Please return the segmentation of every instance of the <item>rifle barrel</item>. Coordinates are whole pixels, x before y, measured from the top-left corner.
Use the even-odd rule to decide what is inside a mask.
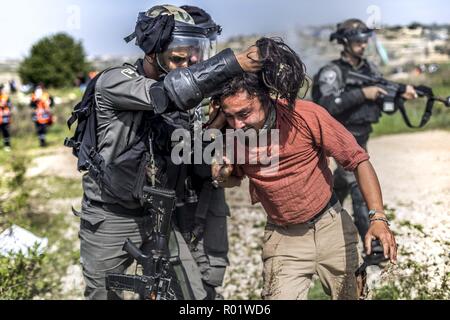
[[[446,97],[447,98],[436,96],[435,95],[434,100],[435,100],[443,103],[446,107],[450,107],[450,96]]]

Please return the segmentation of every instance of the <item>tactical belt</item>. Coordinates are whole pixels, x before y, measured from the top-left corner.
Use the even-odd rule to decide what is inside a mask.
[[[329,201],[325,207],[317,214],[314,216],[309,220],[304,223],[311,227],[326,213],[326,212],[338,202],[338,199],[334,192],[333,192],[331,197]]]
[[[130,216],[136,216],[140,217],[146,215],[146,210],[143,209],[145,208],[140,208],[132,209],[126,208],[118,204],[115,204],[105,203],[93,200],[88,200],[88,201],[91,205],[95,207],[99,207],[105,210],[106,211],[118,214]]]

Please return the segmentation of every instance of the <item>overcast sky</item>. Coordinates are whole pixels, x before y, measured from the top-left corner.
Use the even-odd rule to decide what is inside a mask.
[[[3,38],[0,58],[22,58],[27,55],[32,44],[42,37],[63,31],[67,32],[83,43],[88,55],[110,54],[115,55],[138,53],[139,51],[132,43],[127,44],[121,39],[133,31],[137,13],[157,4],[171,3],[177,5],[189,4],[199,6],[211,14],[216,22],[223,26],[223,38],[241,34],[279,32],[303,26],[336,23],[350,17],[356,17],[370,23],[387,24],[408,24],[414,21],[425,23],[450,23],[450,6],[446,0],[358,0],[344,0],[338,1],[316,0],[312,1],[292,0],[206,0],[162,1],[122,0],[2,0],[0,24]]]

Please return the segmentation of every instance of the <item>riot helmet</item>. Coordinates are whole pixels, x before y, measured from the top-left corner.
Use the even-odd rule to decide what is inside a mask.
[[[347,45],[353,42],[366,42],[370,39],[373,34],[374,29],[369,29],[365,23],[358,19],[349,19],[339,24],[338,23],[336,32],[332,33],[330,36],[330,42],[336,39],[339,44]]]
[[[124,39],[128,42],[136,37],[136,44],[144,51],[146,55],[155,54],[157,63],[159,68],[162,73],[167,73],[176,68],[181,67],[187,67],[198,62],[205,60],[209,57],[209,40],[206,35],[206,29],[195,25],[193,18],[184,10],[175,6],[169,5],[157,5],[145,12],[140,12],[138,18],[134,32]]]

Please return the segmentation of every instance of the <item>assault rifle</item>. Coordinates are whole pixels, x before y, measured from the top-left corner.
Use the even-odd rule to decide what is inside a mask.
[[[423,97],[427,99],[425,110],[422,116],[422,118],[418,126],[412,125],[405,110],[404,103],[404,99],[400,96],[406,91],[406,85],[388,80],[379,76],[372,76],[364,75],[354,71],[348,71],[347,76],[347,82],[353,85],[368,86],[376,86],[380,87],[386,91],[388,95],[380,95],[376,102],[386,114],[393,114],[399,109],[407,126],[411,128],[421,128],[428,122],[432,114],[432,111],[435,101],[443,103],[446,107],[450,107],[450,96],[445,98],[434,95],[432,88],[424,85],[415,86],[414,88],[419,97]]]
[[[145,186],[143,190],[143,197],[145,205],[145,210],[149,210],[153,219],[154,231],[154,246],[150,254],[146,255],[140,250],[128,239],[126,241],[123,246],[123,250],[129,253],[143,268],[143,275],[108,274],[106,278],[106,289],[111,289],[131,291],[139,294],[141,299],[150,300],[175,300],[175,295],[174,291],[171,287],[172,278],[169,271],[171,263],[168,251],[168,242],[171,224],[171,219],[176,203],[176,195],[174,190],[172,190],[149,186]]]

